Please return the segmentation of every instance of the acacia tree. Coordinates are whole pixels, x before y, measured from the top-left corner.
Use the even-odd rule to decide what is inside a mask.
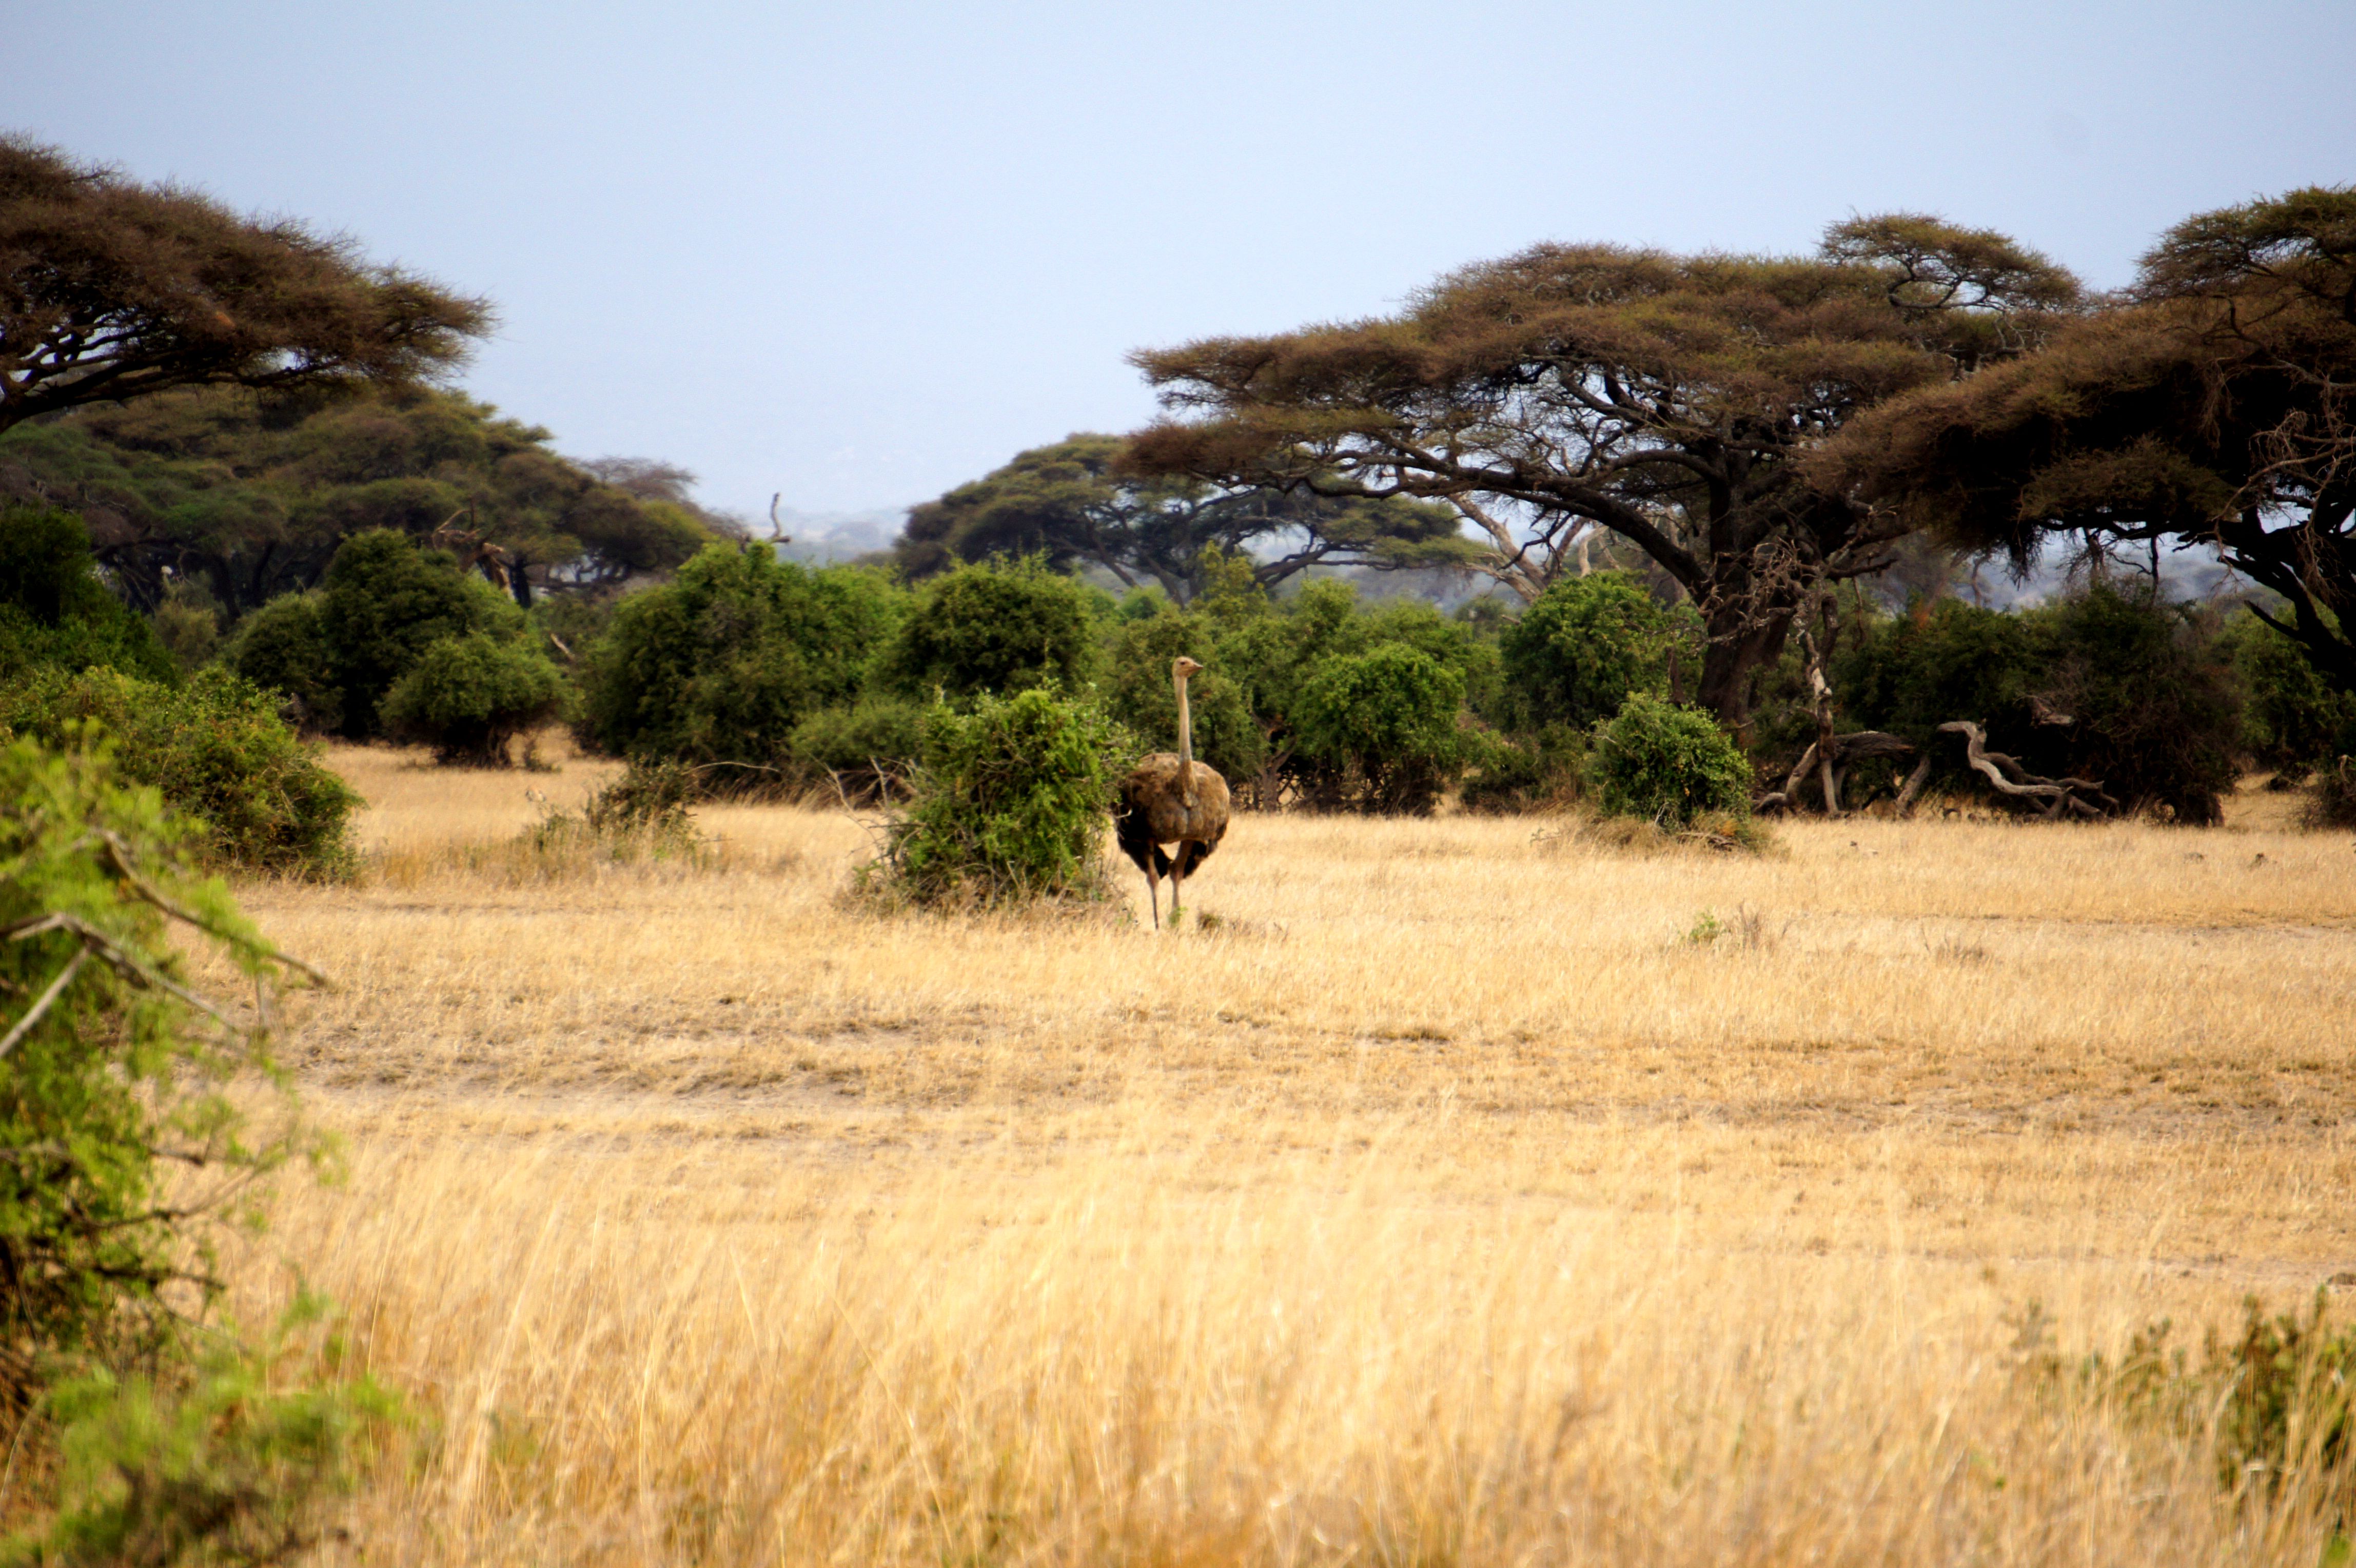
[[[2079,287],[2061,268],[2001,236],[1901,214],[1835,225],[1815,257],[1680,256],[1607,246],[1546,245],[1441,277],[1398,317],[1266,338],[1211,339],[1134,356],[1172,414],[1131,438],[1140,471],[1326,497],[1412,497],[1449,501],[1488,535],[1487,572],[1534,601],[1595,528],[1617,535],[1658,564],[1698,607],[1709,636],[1697,695],[1730,725],[1745,720],[1750,673],[1777,654],[1797,611],[1826,584],[1880,569],[1898,525],[1869,507],[1804,483],[1793,462],[1863,410],[1903,391],[1963,376],[2039,341],[2051,316],[2073,307]]]
[[[2053,535],[2074,534],[2092,544],[2214,545],[2226,564],[2282,596],[2288,611],[2254,604],[2253,611],[2300,642],[2319,673],[2343,693],[2356,693],[2356,189],[2314,188],[2193,217],[2171,229],[2142,261],[2136,285],[2109,310],[2071,324],[2038,352],[1954,386],[1926,389],[1873,412],[1812,460],[1822,482],[1978,550],[2008,550],[2019,569]]]
[[[454,391],[410,386],[352,395],[281,394],[264,398],[228,387],[161,393],[123,405],[83,408],[0,434],[0,495],[40,499],[79,511],[119,590],[142,608],[154,606],[175,578],[201,580],[220,606],[241,614],[281,594],[316,586],[343,541],[384,527],[421,542],[497,546],[519,600],[528,585],[594,589],[680,564],[716,534],[712,521],[675,498],[689,478],[665,467],[667,489],[648,493],[642,464],[569,462],[552,449],[552,435]]]
[[[1126,442],[1117,435],[1080,433],[1053,445],[1025,451],[992,473],[913,509],[894,553],[912,578],[997,555],[1041,555],[1060,571],[1082,561],[1100,565],[1128,586],[1152,580],[1176,602],[1187,603],[1203,588],[1211,554],[1248,556],[1255,580],[1265,589],[1316,564],[1390,569],[1467,564],[1474,553],[1452,509],[1400,498],[1338,497],[1213,484],[1181,475],[1140,476],[1126,465]],[[1246,551],[1252,544],[1274,544],[1277,553],[1263,559]]]
[[[349,239],[317,235],[295,221],[244,219],[202,195],[177,187],[139,185],[113,168],[82,163],[22,137],[0,137],[0,430],[43,413],[184,386],[226,383],[273,389],[410,379],[453,364],[490,323],[487,306],[399,269],[365,263]]]

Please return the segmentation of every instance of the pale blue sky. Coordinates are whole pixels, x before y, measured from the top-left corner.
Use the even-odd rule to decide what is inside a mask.
[[[1802,249],[1847,213],[1914,208],[2012,231],[2104,285],[2122,282],[2154,232],[2189,212],[2305,183],[2356,180],[2356,5],[2342,0],[2082,5],[1312,4],[1075,5],[427,3],[0,0],[0,124],[253,209],[298,215],[498,304],[503,325],[463,380],[474,392],[553,429],[568,453],[663,456],[698,471],[707,503],[756,514],[775,489],[804,511],[906,505],[1075,428],[1127,429],[1153,411],[1124,353],[1134,347],[1382,312],[1440,271],[1551,238],[1740,250]]]

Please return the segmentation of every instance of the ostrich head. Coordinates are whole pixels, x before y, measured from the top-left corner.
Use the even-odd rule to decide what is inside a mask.
[[[1181,656],[1173,661],[1173,675],[1182,680],[1189,678],[1205,668],[1200,663],[1188,657]]]

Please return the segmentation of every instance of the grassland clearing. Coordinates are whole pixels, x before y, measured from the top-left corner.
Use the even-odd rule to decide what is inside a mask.
[[[498,845],[602,776],[578,758],[554,775],[451,774],[374,749],[334,758],[369,800],[361,886],[254,886],[245,901],[273,936],[339,978],[298,1006],[287,1046],[316,1112],[352,1142],[348,1186],[287,1189],[278,1228],[241,1262],[245,1311],[261,1313],[302,1273],[345,1304],[369,1361],[430,1412],[431,1442],[360,1500],[351,1524],[372,1562],[2315,1562],[2324,1526],[2308,1511],[2235,1512],[2195,1445],[2142,1436],[2089,1402],[2023,1393],[2022,1328],[2049,1323],[2065,1348],[2110,1348],[2149,1319],[2226,1323],[2251,1289],[2287,1306],[2356,1265],[2356,844],[2289,830],[2277,798],[2244,796],[2223,831],[1858,820],[1784,824],[1769,857],[1615,849],[1523,819],[1380,821],[1243,816],[1189,895],[1200,924],[1158,938],[1124,915],[877,918],[840,897],[870,837],[843,811],[731,806],[701,812],[710,856],[543,876]]]

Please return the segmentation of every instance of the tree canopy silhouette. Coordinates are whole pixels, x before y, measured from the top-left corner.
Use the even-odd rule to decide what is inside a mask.
[[[894,554],[913,578],[997,556],[1041,556],[1059,571],[1079,563],[1097,564],[1130,587],[1151,580],[1178,603],[1189,602],[1204,585],[1207,551],[1243,555],[1248,542],[1272,547],[1274,553],[1252,555],[1252,575],[1265,588],[1315,564],[1395,568],[1463,565],[1474,555],[1474,545],[1461,537],[1459,514],[1451,508],[1398,498],[1337,497],[1217,485],[1182,476],[1141,476],[1128,468],[1121,437],[1080,432],[1056,444],[1023,451],[1002,467],[912,510]]]
[[[683,499],[684,471],[640,460],[570,461],[552,450],[552,435],[455,392],[421,387],[333,397],[308,393],[261,397],[226,387],[162,393],[123,406],[85,408],[0,434],[0,494],[71,507],[86,519],[98,556],[134,604],[153,606],[174,575],[201,581],[220,607],[242,613],[279,594],[317,585],[342,541],[373,528],[389,528],[423,542],[446,522],[502,550],[517,587],[597,587],[677,566],[717,535],[717,521]]]
[[[1489,535],[1486,570],[1530,600],[1543,592],[1588,529],[1608,529],[1656,562],[1697,605],[1708,633],[1698,696],[1730,724],[1745,718],[1750,673],[1777,654],[1794,614],[1823,583],[1878,570],[1893,532],[1870,507],[1803,483],[1793,461],[1869,407],[1916,387],[1949,381],[2024,350],[2078,300],[2077,283],[2054,263],[1999,235],[1900,214],[1837,224],[1814,257],[1679,255],[1601,245],[1546,245],[1441,277],[1396,317],[1259,338],[1215,338],[1134,356],[1171,413],[1131,439],[1139,471],[1332,498],[1410,497],[1450,501]]]
[[[170,185],[141,185],[112,168],[83,163],[23,137],[0,137],[0,430],[35,416],[96,402],[123,400],[175,387],[230,383],[260,389],[410,380],[453,365],[490,323],[486,303],[450,293],[412,273],[364,262],[352,240],[318,234],[294,220],[243,218],[199,193]]]
[[[2318,671],[2343,693],[2356,693],[2356,188],[2313,188],[2188,218],[2143,258],[2136,285],[2110,309],[2071,324],[2038,352],[1954,385],[1925,389],[1860,418],[1812,462],[1821,482],[1976,548],[2005,548],[2021,567],[2053,535],[2179,548],[2212,543],[2229,565],[2279,595],[2287,607],[2252,607],[2300,642]]]

